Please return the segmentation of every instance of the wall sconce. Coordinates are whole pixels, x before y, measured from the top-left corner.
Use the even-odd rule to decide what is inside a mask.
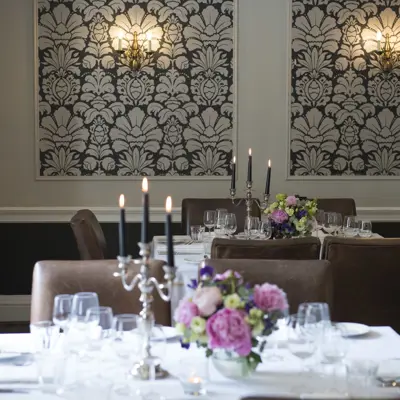
[[[127,48],[123,48],[123,37],[121,34],[118,38],[118,48],[117,52],[120,63],[128,66],[134,71],[139,71],[145,61],[151,62],[154,52],[152,49],[152,34],[149,30],[146,35],[146,40],[144,40],[142,44],[139,44],[138,33],[135,31],[133,34],[133,40],[129,44]]]
[[[382,50],[381,42],[382,38],[382,34],[379,30],[376,37],[377,43],[377,49],[375,52],[377,55],[377,59],[380,65],[383,72],[388,73],[392,71],[396,64],[399,60],[399,52],[395,51],[392,47],[390,43],[390,39],[388,32],[385,36],[385,40],[384,45]]]

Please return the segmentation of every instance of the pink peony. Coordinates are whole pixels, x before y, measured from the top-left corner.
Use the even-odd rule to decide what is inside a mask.
[[[276,210],[272,212],[271,217],[273,221],[279,224],[281,224],[287,221],[288,219],[288,215],[285,211],[281,210]]]
[[[200,315],[204,317],[208,317],[216,311],[218,306],[222,303],[223,299],[220,290],[216,287],[199,287],[196,291],[193,297],[192,301],[198,308]]]
[[[191,301],[188,299],[182,299],[179,304],[175,312],[174,317],[175,321],[184,324],[188,329],[190,326],[191,322],[194,317],[199,316],[199,310],[196,304],[195,304]]]
[[[289,206],[295,206],[297,203],[297,198],[294,196],[288,196],[286,200],[286,205]]]
[[[220,310],[207,320],[206,331],[209,338],[209,345],[211,349],[223,349],[235,351],[241,356],[246,356],[250,353],[252,348],[251,337],[251,331],[249,326],[245,321],[245,316],[243,312],[226,308]]]
[[[214,278],[215,281],[222,281],[227,279],[232,276],[233,276],[241,282],[242,282],[243,278],[242,277],[238,272],[230,270],[228,270],[222,274],[216,274]]]
[[[263,311],[268,312],[276,310],[283,311],[288,309],[288,304],[285,292],[284,292],[277,286],[269,283],[265,283],[262,285],[256,285],[254,289],[254,301],[257,307]]]

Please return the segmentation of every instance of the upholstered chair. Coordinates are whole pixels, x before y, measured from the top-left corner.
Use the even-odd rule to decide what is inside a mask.
[[[81,259],[84,260],[98,260],[106,258],[106,242],[103,231],[99,222],[93,212],[87,209],[81,209],[71,218],[70,224],[76,240]]]
[[[399,284],[400,278],[400,239],[375,239],[326,237],[323,246],[322,257],[331,262],[333,278],[333,307],[332,318],[337,321],[356,322],[371,325],[390,326],[400,333],[400,288]]]
[[[222,259],[228,258],[231,259],[287,259],[304,260],[319,259],[321,244],[319,239],[314,237],[306,237],[302,238],[269,240],[238,240],[217,238],[212,241],[211,258]]]
[[[351,215],[357,215],[356,206],[355,200],[351,198],[318,198],[318,208],[327,212],[335,212],[340,213],[343,217]]]
[[[120,277],[114,277],[113,273],[117,271],[117,260],[93,260],[91,261],[40,261],[34,266],[33,276],[31,310],[31,322],[35,322],[52,319],[52,313],[54,297],[58,294],[74,294],[78,292],[96,292],[99,297],[100,305],[112,307],[114,314],[132,313],[137,314],[141,311],[141,305],[139,301],[140,291],[136,287],[132,292],[128,292],[123,288]],[[171,318],[170,303],[163,302],[158,294],[154,292],[154,300],[152,306],[155,315],[156,323],[164,325],[171,325]],[[160,281],[164,281],[163,261],[153,260],[150,265],[150,273]],[[139,272],[140,266],[135,266],[135,273]]]
[[[216,273],[222,273],[229,269],[239,272],[243,277],[245,282],[249,282],[251,285],[260,284],[267,282],[277,285],[287,293],[291,313],[296,313],[299,305],[304,302],[325,302],[332,306],[332,280],[331,267],[329,262],[318,260],[277,260],[229,259],[208,259],[207,264],[215,269]]]
[[[239,206],[234,205],[231,199],[227,198],[186,198],[182,200],[181,209],[181,214],[182,232],[185,234],[190,234],[190,225],[203,225],[203,218],[205,210],[215,210],[219,208],[227,209],[229,213],[233,213],[236,215],[237,223],[237,232],[243,232],[246,213],[246,207],[244,199]],[[256,217],[260,217],[260,210],[254,201],[252,211],[252,215]]]

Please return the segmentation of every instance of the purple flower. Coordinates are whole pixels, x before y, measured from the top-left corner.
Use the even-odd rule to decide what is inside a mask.
[[[288,304],[287,300],[286,295],[278,286],[267,283],[262,284],[264,285],[256,285],[254,289],[254,301],[258,308],[265,312],[270,312],[276,310],[283,311],[288,309]]]
[[[307,215],[307,211],[305,210],[300,210],[297,215],[298,219],[300,219],[306,216]]]
[[[200,313],[198,308],[197,305],[188,299],[182,299],[179,304],[178,307],[175,312],[174,317],[175,321],[184,324],[188,329],[190,326],[191,322],[194,317],[199,316]]]
[[[238,272],[230,270],[228,270],[222,274],[216,274],[214,278],[214,281],[223,281],[228,279],[229,278],[234,277],[240,281],[238,282],[242,282],[243,280],[242,276]]]
[[[195,279],[191,279],[189,284],[186,286],[191,289],[196,290],[198,286],[198,281]]]
[[[271,216],[272,220],[279,224],[281,224],[286,221],[288,220],[288,215],[285,211],[281,210],[276,210],[272,212]]]
[[[297,199],[296,197],[292,195],[293,196],[288,196],[286,199],[286,205],[289,206],[295,206],[297,203]]]
[[[200,269],[200,275],[201,279],[208,279],[213,277],[214,273],[214,268],[210,266],[205,266]]]
[[[236,352],[241,356],[246,357],[251,351],[252,346],[251,339],[251,331],[249,326],[245,320],[245,314],[241,311],[224,308],[220,310],[207,320],[206,329],[209,339],[209,345],[211,349],[221,349],[232,350]]]
[[[183,342],[183,341],[181,338],[180,341],[181,348],[185,349],[189,349],[190,347],[190,342],[188,343]]]

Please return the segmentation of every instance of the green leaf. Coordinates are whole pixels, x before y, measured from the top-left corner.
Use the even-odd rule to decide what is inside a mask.
[[[206,352],[206,356],[207,358],[211,356],[213,354],[213,350],[212,350],[208,348],[207,348]]]
[[[261,354],[263,352],[267,343],[266,339],[265,341],[264,339],[261,343],[259,350]]]

